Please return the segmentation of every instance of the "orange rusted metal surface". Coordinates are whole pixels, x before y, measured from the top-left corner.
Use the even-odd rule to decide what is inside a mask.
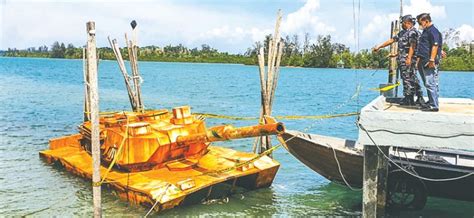
[[[220,193],[227,196],[237,185],[250,189],[266,187],[270,186],[279,167],[279,163],[264,155],[255,161],[239,168],[232,168],[237,164],[255,158],[257,154],[240,152],[222,147],[210,146],[211,142],[266,135],[273,135],[285,132],[283,124],[275,122],[268,124],[236,128],[229,125],[214,127],[207,129],[203,120],[195,119],[188,106],[174,108],[171,112],[167,110],[147,111],[143,113],[135,112],[127,112],[115,113],[101,116],[100,122],[101,134],[101,157],[103,165],[101,169],[101,175],[108,175],[102,185],[107,186],[122,198],[134,203],[149,206],[156,204],[155,210],[160,211],[184,204],[195,203],[210,197],[211,192],[215,197],[217,193],[212,193],[212,187],[219,185],[229,186],[229,193]],[[57,163],[64,166],[66,170],[90,180],[92,173],[92,162],[90,154],[90,123],[86,122],[79,126],[79,134],[67,136],[50,140],[50,149],[40,152],[40,156],[50,163]],[[107,167],[114,162],[111,172],[107,172]],[[232,169],[224,172],[220,171],[227,168]]]

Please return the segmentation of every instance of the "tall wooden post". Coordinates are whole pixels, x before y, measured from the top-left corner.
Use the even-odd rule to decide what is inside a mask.
[[[86,24],[87,33],[88,37],[87,42],[87,70],[89,78],[89,88],[91,123],[91,143],[93,171],[92,177],[93,187],[93,197],[94,217],[101,217],[101,188],[99,184],[100,180],[100,140],[99,136],[100,132],[99,125],[99,103],[98,86],[97,63],[96,43],[95,34],[95,22],[91,21]]]
[[[389,68],[388,81],[388,85],[392,85],[396,83],[398,71],[397,73],[397,65],[396,58],[398,50],[398,48],[397,43],[392,43],[390,46],[390,54]],[[397,34],[398,34],[398,21],[392,21],[391,26],[391,38]],[[395,92],[396,89],[393,89],[383,94],[387,97],[395,97],[396,93]]]
[[[388,161],[383,155],[389,155],[389,146],[379,146],[379,148],[374,145],[364,145],[364,156],[363,179],[363,217],[368,218],[377,217],[381,217],[385,216],[385,211],[387,191],[388,165]],[[379,151],[381,150],[384,154],[383,154]]]
[[[398,33],[402,29],[402,25],[403,7],[403,0],[400,0],[400,17],[399,15],[398,25],[396,25],[396,29],[394,31],[397,35]],[[398,69],[396,72],[396,82],[394,83],[398,83],[401,76],[400,73],[401,73]],[[395,89],[395,97],[398,97],[398,86],[396,86]],[[398,53],[398,43],[396,49]]]

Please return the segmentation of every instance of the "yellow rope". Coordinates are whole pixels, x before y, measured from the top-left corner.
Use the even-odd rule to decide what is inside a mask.
[[[281,120],[286,120],[307,119],[325,119],[341,117],[350,116],[355,116],[359,114],[358,112],[351,112],[347,113],[338,114],[326,115],[292,115],[278,116],[274,116],[276,119]],[[222,115],[210,113],[192,113],[195,115],[199,115],[208,118],[222,119],[233,120],[258,120],[261,118],[257,117],[242,117],[240,116]],[[101,112],[100,115],[109,115],[121,112],[118,112],[111,111],[109,112]]]
[[[295,115],[279,116],[275,116],[276,119],[281,120],[286,120],[307,119],[325,119],[341,117],[350,116],[355,116],[359,114],[358,112],[352,112],[348,113],[339,114],[325,115]],[[222,115],[206,113],[193,113],[196,115],[205,116],[203,117],[210,118],[222,119],[235,120],[257,120],[260,118],[258,117],[242,117],[234,116]]]
[[[129,120],[127,116],[127,123],[125,131],[125,135],[122,140],[118,150],[115,154],[115,155],[107,170],[102,178],[102,180],[101,181],[97,183],[93,183],[94,186],[100,186],[103,184],[107,177],[109,173],[115,164],[122,150],[123,146],[128,138]]]
[[[384,92],[388,91],[400,85],[400,82],[396,82],[398,83],[392,85],[386,86],[382,88],[372,88],[371,90],[375,91],[379,91]]]

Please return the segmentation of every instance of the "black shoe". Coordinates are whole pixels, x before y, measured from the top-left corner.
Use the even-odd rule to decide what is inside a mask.
[[[427,103],[426,103],[419,108],[421,109],[428,109],[432,107]]]
[[[421,111],[426,112],[437,112],[440,110],[438,108],[434,108],[434,107],[429,106],[427,107],[423,107],[421,110]]]
[[[415,105],[414,96],[412,95],[408,95],[406,96],[401,100],[400,105],[407,106],[413,106]]]
[[[412,106],[416,106],[416,101],[415,103],[414,97],[412,94],[409,100],[409,105]]]
[[[423,97],[421,96],[417,96],[417,100],[416,100],[415,104],[422,107],[422,106],[426,105],[426,103]]]

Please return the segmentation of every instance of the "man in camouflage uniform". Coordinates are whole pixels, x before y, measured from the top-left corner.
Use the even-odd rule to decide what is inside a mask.
[[[378,46],[377,46],[372,50],[376,52],[382,48],[387,46],[395,42],[398,42],[398,48],[397,63],[399,72],[400,72],[403,83],[403,89],[404,97],[400,104],[405,105],[412,106],[417,104],[422,105],[424,104],[424,100],[422,96],[422,91],[415,71],[416,59],[414,54],[416,49],[419,33],[414,26],[416,20],[410,15],[406,15],[402,17],[402,29],[397,35]],[[415,104],[414,97],[415,93],[418,96],[417,100]]]

